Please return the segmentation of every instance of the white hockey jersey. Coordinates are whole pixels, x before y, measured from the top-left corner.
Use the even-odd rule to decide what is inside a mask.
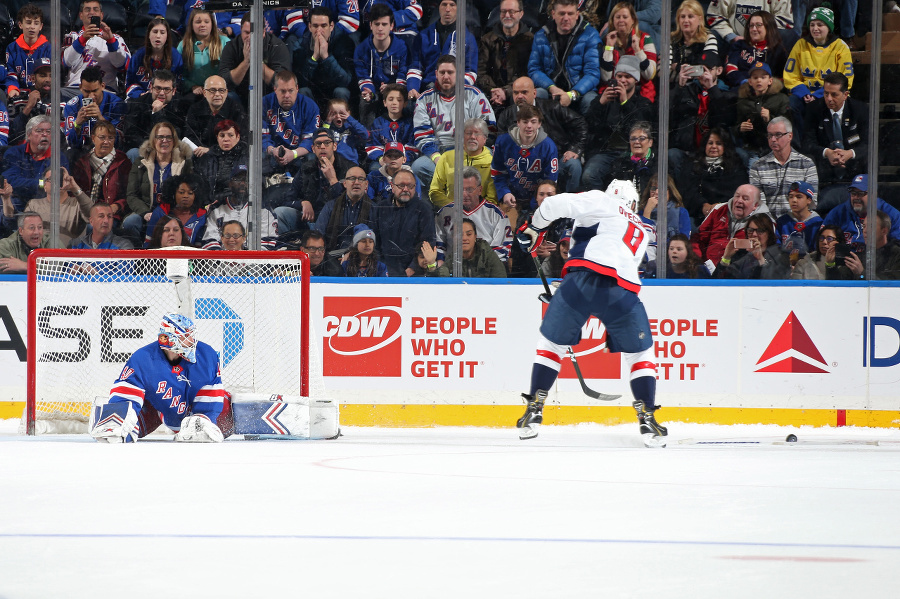
[[[501,260],[506,263],[510,252],[512,241],[512,229],[509,218],[495,205],[483,200],[471,211],[467,211],[463,207],[463,218],[471,219],[474,223],[477,237],[488,242]],[[454,204],[450,203],[442,208],[435,217],[435,230],[437,254],[437,260],[447,260],[446,254],[452,254]]]
[[[648,245],[648,236],[640,218],[600,189],[575,194],[565,193],[546,198],[532,216],[532,226],[538,229],[546,228],[554,221],[561,218],[573,218],[574,222],[568,259],[563,270],[563,277],[572,267],[583,267],[614,278],[621,287],[638,293],[641,285],[638,270]]]
[[[455,129],[453,121],[455,110],[455,97],[445,98],[439,94],[436,88],[432,88],[421,95],[416,102],[413,119],[415,145],[423,156],[431,156],[435,153],[441,153],[454,148],[454,139]],[[496,118],[489,101],[477,87],[465,85],[465,119],[479,118],[485,121],[490,132],[496,132]]]

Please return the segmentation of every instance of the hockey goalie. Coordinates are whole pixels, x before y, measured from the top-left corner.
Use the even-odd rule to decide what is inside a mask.
[[[233,404],[222,383],[218,355],[212,347],[195,339],[196,328],[194,322],[186,316],[174,313],[163,316],[156,342],[141,347],[131,355],[112,388],[109,397],[96,401],[91,415],[90,434],[96,441],[110,443],[132,443],[153,432],[163,424],[175,433],[174,441],[185,442],[218,443],[234,432],[255,438],[333,438],[338,436],[337,406],[326,400],[316,400],[313,407],[306,398],[288,398],[280,396],[236,396]]]

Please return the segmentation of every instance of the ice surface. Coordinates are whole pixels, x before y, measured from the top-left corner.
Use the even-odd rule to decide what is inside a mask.
[[[157,439],[127,446],[98,445],[85,436],[19,437],[15,421],[0,421],[0,599],[100,597],[324,597],[371,598],[778,597],[896,597],[900,581],[900,431],[856,428],[829,429],[670,424],[670,447],[659,450],[642,448],[636,426],[543,427],[538,439],[519,442],[514,429],[448,428],[420,429],[345,428],[337,441],[229,441],[220,445],[181,445]],[[763,441],[748,445],[679,445],[683,439]],[[802,442],[796,446],[772,445],[793,431]],[[882,445],[846,444],[877,439]]]

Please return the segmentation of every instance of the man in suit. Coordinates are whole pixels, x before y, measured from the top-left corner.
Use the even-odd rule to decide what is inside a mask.
[[[815,160],[820,184],[817,211],[824,216],[827,212],[847,199],[847,186],[854,177],[866,172],[868,137],[868,111],[866,103],[849,98],[848,79],[843,73],[831,73],[824,78],[824,96],[811,103],[806,110],[803,140],[804,153]]]

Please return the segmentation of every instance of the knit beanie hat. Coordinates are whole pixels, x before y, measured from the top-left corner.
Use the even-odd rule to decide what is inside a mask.
[[[354,229],[354,234],[351,246],[355,248],[360,241],[367,238],[372,240],[374,244],[376,238],[374,233],[367,225],[363,224],[358,224]]]
[[[833,32],[834,28],[834,14],[832,10],[824,6],[819,6],[811,11],[807,20],[807,27],[812,20],[819,20],[826,24],[830,32]]]

